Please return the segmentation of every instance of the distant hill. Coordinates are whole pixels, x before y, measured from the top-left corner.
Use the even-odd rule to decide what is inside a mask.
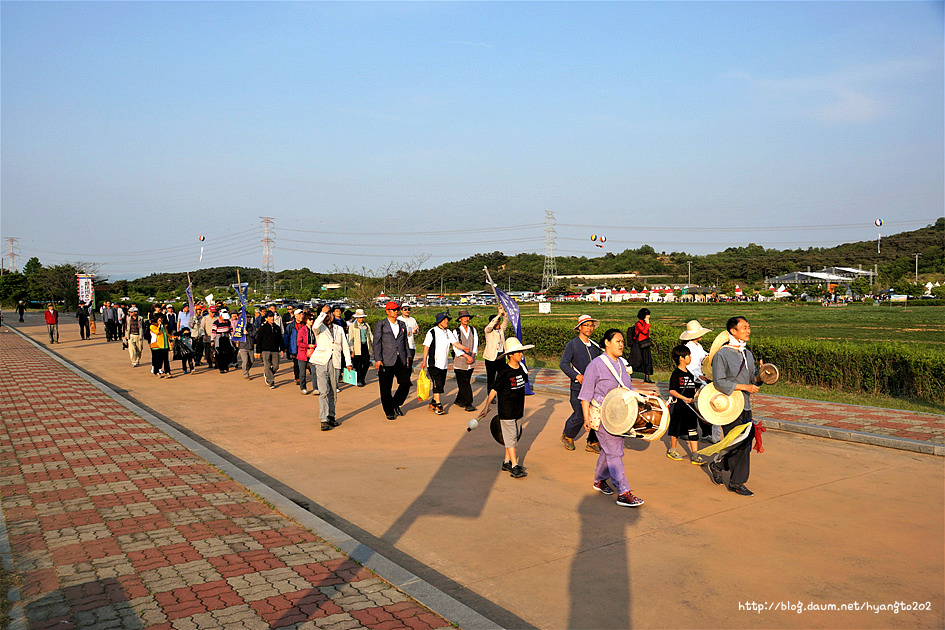
[[[920,253],[919,274],[937,274],[945,280],[945,218],[940,218],[933,224],[917,230],[882,237],[882,253],[877,254],[875,241],[848,242],[834,247],[787,250],[767,249],[755,244],[730,248],[717,253],[699,256],[678,252],[666,254],[657,252],[649,245],[596,257],[556,257],[557,274],[612,274],[632,272],[647,276],[661,276],[670,281],[686,280],[689,260],[692,262],[692,283],[708,285],[735,281],[750,286],[760,286],[764,278],[809,268],[819,270],[825,266],[878,267],[882,284],[889,284],[915,273],[915,253]],[[539,254],[520,254],[512,257],[496,251],[418,271],[409,283],[413,291],[437,292],[441,287],[447,292],[483,289],[482,267],[488,266],[496,282],[503,286],[511,276],[513,290],[540,289],[545,257]],[[155,274],[129,281],[112,283],[112,294],[133,291],[152,296],[157,291],[182,291],[187,282],[185,273]],[[279,286],[293,294],[316,294],[322,284],[339,280],[337,275],[304,269],[279,271],[274,277]],[[190,277],[196,287],[207,288],[235,283],[238,268],[242,281],[254,284],[260,282],[262,273],[258,268],[216,267],[191,272]]]

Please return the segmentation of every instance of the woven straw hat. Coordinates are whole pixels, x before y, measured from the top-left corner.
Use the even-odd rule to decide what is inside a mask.
[[[685,332],[680,335],[680,340],[686,341],[700,338],[712,330],[702,326],[698,320],[692,320],[687,323]]]
[[[740,391],[734,391],[729,396],[717,390],[714,384],[709,384],[700,391],[696,399],[697,408],[703,419],[711,424],[722,426],[731,423],[739,417],[744,409],[744,394]]]
[[[730,341],[730,337],[728,331],[722,331],[717,336],[713,342],[707,356],[703,359],[702,366],[703,373],[709,380],[713,379],[712,372],[712,361],[718,350]]]

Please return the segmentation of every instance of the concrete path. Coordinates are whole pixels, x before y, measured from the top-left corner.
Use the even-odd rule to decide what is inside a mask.
[[[501,450],[485,430],[465,431],[470,414],[452,409],[446,417],[435,416],[414,400],[407,405],[407,417],[387,422],[378,404],[376,385],[342,390],[339,414],[342,426],[326,434],[317,430],[315,398],[300,395],[288,367],[280,369],[276,391],[266,388],[257,367],[253,381],[207,371],[163,381],[132,367],[118,344],[79,340],[64,329],[63,342],[52,349],[165,420],[173,422],[343,530],[504,627],[576,628],[751,627],[878,627],[941,628],[945,623],[944,477],[942,458],[773,430],[765,434],[765,454],[752,454],[751,498],[742,498],[712,484],[701,469],[665,458],[665,445],[629,442],[626,462],[633,489],[647,504],[633,511],[590,489],[595,455],[582,451],[566,452],[558,439],[569,407],[566,397],[542,393],[529,398],[521,451],[530,476],[517,481],[500,472]],[[23,329],[42,341],[40,323],[27,322]],[[887,609],[897,603],[909,604],[909,609]],[[445,400],[452,401],[452,382]]]

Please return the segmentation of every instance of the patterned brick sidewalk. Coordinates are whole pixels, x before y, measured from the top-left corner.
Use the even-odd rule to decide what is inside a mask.
[[[945,423],[939,415],[844,404],[760,394],[751,397],[754,415],[773,420],[870,433],[890,437],[912,439],[940,445],[945,444]],[[530,370],[532,384],[568,389],[569,385],[567,377],[559,370],[544,368],[534,368]],[[644,391],[656,392],[656,387],[634,379],[634,386]],[[664,399],[668,395],[667,383],[660,383],[659,390]]]
[[[0,483],[4,516],[27,623],[33,629],[239,628],[420,629],[449,626],[446,622],[291,519],[274,510],[218,470],[13,333],[0,334]]]

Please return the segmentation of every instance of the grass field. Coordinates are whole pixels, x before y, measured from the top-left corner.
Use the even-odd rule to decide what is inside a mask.
[[[855,304],[840,308],[826,308],[818,305],[744,302],[743,303],[711,304],[656,303],[652,304],[628,303],[601,304],[589,303],[552,303],[552,314],[539,314],[537,303],[520,304],[524,327],[536,319],[575,321],[578,315],[586,313],[601,320],[604,326],[615,325],[624,329],[636,320],[636,313],[644,305],[651,310],[651,321],[665,324],[683,331],[688,320],[697,319],[705,326],[716,331],[723,330],[726,320],[733,315],[743,315],[751,322],[753,337],[803,338],[816,340],[908,343],[945,352],[945,306],[922,307],[882,306]],[[496,311],[494,307],[470,307],[470,312],[484,319]],[[442,309],[433,307],[413,311],[431,315]],[[452,307],[454,316],[460,307]]]

